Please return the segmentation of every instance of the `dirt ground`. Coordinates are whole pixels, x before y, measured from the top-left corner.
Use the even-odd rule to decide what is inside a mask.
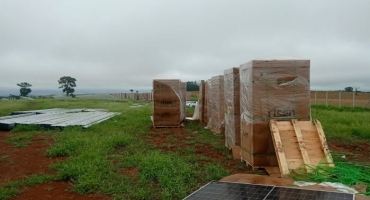
[[[6,142],[7,138],[15,133],[0,131],[0,187],[9,181],[20,180],[32,174],[53,174],[57,173],[49,168],[50,164],[63,161],[66,158],[49,158],[44,155],[47,149],[54,143],[51,134],[40,134],[33,137],[28,146],[21,148],[17,148]],[[231,174],[236,174],[240,173],[244,174],[253,173],[250,168],[243,167],[239,160],[230,159],[231,155],[227,159],[227,155],[214,149],[212,145],[195,145],[190,143],[191,137],[186,132],[184,128],[173,128],[169,129],[152,129],[146,139],[159,148],[165,151],[177,151],[188,147],[194,149],[196,154],[205,156],[210,158],[210,161],[205,160],[204,163],[210,162],[213,160],[219,160],[223,166],[229,170]],[[94,194],[90,195],[81,195],[76,193],[71,190],[71,183],[64,181],[53,181],[38,185],[21,188],[22,193],[10,199],[54,199],[58,200],[67,199],[93,199],[91,200],[109,199],[109,197],[105,197]],[[340,152],[344,152],[346,159],[350,160],[370,163],[370,145],[365,143],[361,143],[355,145],[333,144],[329,144],[331,151]],[[135,175],[138,171],[135,168],[129,169],[124,173]]]
[[[6,140],[10,135],[14,135],[16,134],[3,131],[0,131],[0,156],[2,160],[0,163],[0,186],[3,186],[7,181],[21,180],[33,174],[53,174],[57,173],[48,167],[53,163],[62,161],[66,158],[49,158],[44,155],[46,151],[53,143],[53,139],[50,134],[42,134],[34,136],[31,140],[28,146],[21,148],[17,148],[6,142]],[[22,193],[10,199],[27,199],[31,200],[47,199],[59,200],[70,199],[79,199],[84,200],[90,199],[95,200],[108,199],[97,195],[81,195],[71,191],[71,183],[64,181],[52,181],[44,184],[28,187],[21,188]]]
[[[340,155],[344,154],[345,158],[344,159],[351,161],[355,161],[365,163],[370,163],[370,144],[368,143],[345,144],[337,143],[329,143],[329,148],[331,152],[334,152],[339,153],[340,151]]]

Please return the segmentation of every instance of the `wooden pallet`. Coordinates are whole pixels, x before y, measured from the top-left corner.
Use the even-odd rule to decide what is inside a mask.
[[[313,121],[299,121],[294,119],[290,121],[282,121],[270,120],[270,127],[275,150],[278,160],[281,176],[282,177],[289,175],[291,170],[303,170],[306,172],[310,172],[319,165],[328,166],[334,166],[332,157],[329,151],[325,136],[321,124],[318,120]]]
[[[261,165],[261,166],[259,165],[255,166],[253,165],[245,159],[242,158],[244,157],[240,157],[240,161],[243,162],[245,162],[246,166],[251,168],[253,172],[256,172],[260,170],[264,170],[268,171],[265,169],[269,168],[273,168],[275,166],[267,166]]]

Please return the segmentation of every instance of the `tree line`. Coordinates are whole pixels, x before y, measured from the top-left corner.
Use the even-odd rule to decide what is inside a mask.
[[[67,97],[70,96],[71,96],[72,98],[76,96],[73,93],[75,92],[76,82],[77,81],[75,78],[68,76],[63,76],[58,80],[59,88],[63,90],[62,91],[64,94],[65,92]],[[23,97],[27,97],[32,91],[31,87],[33,85],[27,82],[23,82],[21,83],[17,83],[17,87],[18,85],[20,88],[20,96]],[[11,95],[9,96],[13,96],[15,95]]]

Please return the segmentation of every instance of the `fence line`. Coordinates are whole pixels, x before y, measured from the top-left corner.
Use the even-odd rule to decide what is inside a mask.
[[[327,106],[332,105],[341,107],[344,106],[349,106],[353,107],[357,106],[362,107],[367,107],[370,103],[370,93],[368,92],[359,92],[331,91],[312,91],[310,92],[311,104],[318,105],[325,105]]]
[[[153,99],[153,93],[152,92],[148,93],[117,93],[109,94],[117,98],[122,99],[139,100],[148,101],[152,101]]]

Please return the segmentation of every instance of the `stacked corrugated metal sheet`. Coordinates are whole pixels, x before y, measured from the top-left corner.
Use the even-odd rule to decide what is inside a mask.
[[[9,116],[4,117],[0,117],[0,129],[4,129],[6,130],[11,129],[15,126],[20,124],[25,125],[29,125],[34,124],[43,126],[48,127],[56,127],[77,126],[81,126],[86,128],[94,124],[99,123],[108,119],[116,115],[118,115],[121,113],[113,112],[108,112],[107,110],[99,109],[67,109],[55,108],[53,109],[38,110],[24,111],[15,111]]]

